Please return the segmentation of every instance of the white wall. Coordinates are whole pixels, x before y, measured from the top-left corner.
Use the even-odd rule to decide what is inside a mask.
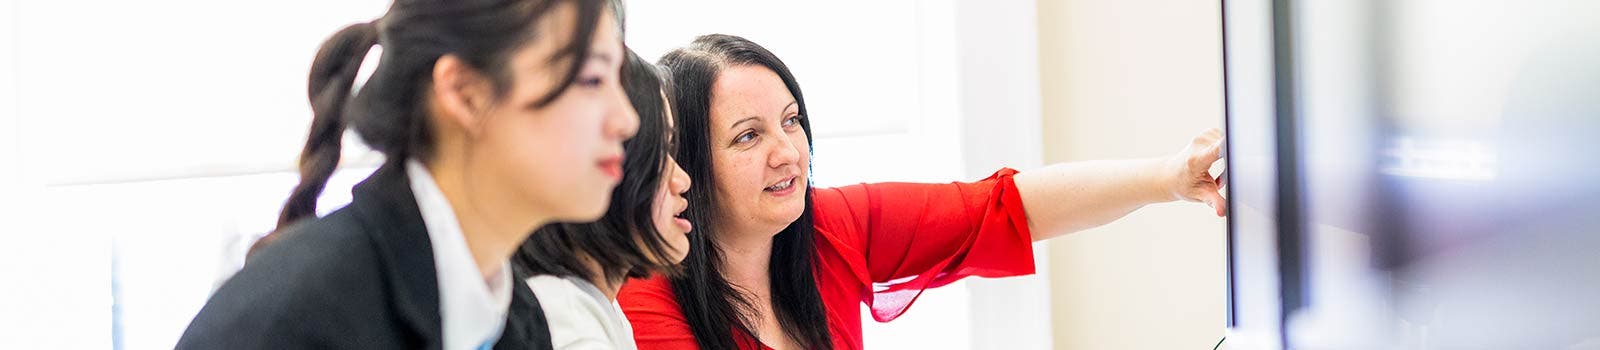
[[[962,139],[965,177],[969,179],[983,178],[1003,166],[1025,171],[1043,164],[1039,86],[1040,76],[1038,27],[1035,22],[1036,1],[962,1],[957,4],[958,54],[960,59]],[[1051,349],[1049,244],[1034,243],[1036,274],[1002,279],[972,279],[967,282],[970,292],[972,349]]]
[[[381,16],[388,2],[375,0],[327,2],[295,0],[245,6],[201,0],[169,0],[152,2],[19,0],[0,3],[0,281],[0,348],[147,349],[170,348],[220,279],[238,267],[247,241],[271,228],[279,205],[294,182],[293,164],[311,117],[303,90],[311,57],[324,38],[341,26]],[[329,186],[323,211],[348,201],[347,189],[369,169],[343,170]],[[347,154],[362,155],[362,148],[354,145]]]
[[[16,2],[0,3],[0,243],[0,267],[0,281],[7,281],[7,286],[0,288],[0,326],[0,348],[17,348],[15,343],[5,339],[12,338],[13,332],[25,329],[25,320],[19,317],[2,315],[17,313],[13,310],[24,310],[28,302],[25,298],[30,291],[15,287],[11,283],[28,283],[36,280],[24,266],[32,256],[28,254],[29,248],[23,245],[9,243],[15,240],[12,236],[25,234],[20,219],[26,216],[19,212],[24,204],[13,199],[23,197],[23,188],[18,181],[20,177],[18,132],[17,127],[15,38],[17,33],[16,22]]]
[[[106,0],[77,1],[17,0],[18,22],[6,22],[19,28],[17,57],[20,109],[24,160],[30,165],[31,180],[48,185],[84,184],[267,172],[292,169],[310,119],[304,84],[313,54],[325,38],[342,26],[382,16],[389,2],[377,0],[316,1],[312,0],[277,1],[250,5],[202,0],[172,0],[133,2]]]
[[[1038,20],[1045,161],[1052,162],[1165,155],[1178,151],[1193,136],[1207,127],[1222,126],[1222,94],[1219,7],[1218,1],[1164,0],[1060,0],[1039,2]],[[1224,326],[1225,277],[1224,222],[1196,203],[1148,206],[1113,224],[1056,239],[1051,244],[1051,282],[1055,348],[1064,349],[1207,349],[1220,339]]]

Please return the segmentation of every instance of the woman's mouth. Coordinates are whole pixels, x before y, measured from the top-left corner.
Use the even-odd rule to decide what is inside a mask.
[[[770,193],[776,196],[784,196],[793,193],[795,189],[795,184],[797,177],[790,177],[764,188],[764,192]]]
[[[686,234],[692,231],[693,227],[692,223],[684,217],[686,211],[686,207],[685,210],[681,210],[673,216],[673,220],[677,227],[681,229],[685,235]]]
[[[673,222],[686,234],[691,233],[693,226],[691,222],[684,218],[679,217],[675,217]]]
[[[614,181],[619,181],[622,176],[622,164],[623,158],[620,156],[603,158],[597,165],[601,172]]]

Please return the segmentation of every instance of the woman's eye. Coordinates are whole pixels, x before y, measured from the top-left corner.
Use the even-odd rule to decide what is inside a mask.
[[[752,131],[747,131],[734,139],[735,144],[741,144],[753,141],[756,136],[756,133]]]
[[[798,116],[794,116],[784,119],[782,126],[786,128],[797,125],[799,125],[800,121],[800,116],[796,115]]]
[[[580,77],[577,82],[580,86],[589,87],[596,87],[601,85],[602,79],[598,77]]]

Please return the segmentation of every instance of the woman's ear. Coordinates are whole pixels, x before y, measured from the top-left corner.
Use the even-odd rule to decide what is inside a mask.
[[[484,117],[492,106],[494,95],[494,90],[490,79],[458,57],[451,55],[445,55],[436,60],[432,74],[432,86],[435,108],[441,114],[435,117],[440,125],[460,129],[470,136],[475,136],[480,132]]]

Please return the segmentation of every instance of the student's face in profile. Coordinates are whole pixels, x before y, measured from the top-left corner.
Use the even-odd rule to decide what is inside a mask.
[[[692,184],[690,178],[669,152],[662,178],[663,183],[659,187],[653,198],[652,213],[653,222],[663,241],[668,244],[668,252],[671,256],[661,257],[661,262],[674,263],[681,262],[690,250],[688,236],[693,226],[687,219],[679,217],[687,208],[688,202],[684,196]],[[664,108],[666,120],[666,145],[675,145],[673,138],[675,128],[670,106]]]
[[[728,229],[748,229],[764,231],[760,234],[774,234],[797,219],[804,212],[810,153],[807,135],[802,128],[797,101],[774,71],[760,65],[739,65],[726,68],[713,84],[709,119],[712,166],[715,182],[714,196],[723,210],[718,225],[731,225]]]
[[[474,176],[478,186],[490,186],[512,192],[510,198],[527,199],[521,203],[491,203],[513,211],[546,213],[554,221],[589,221],[599,218],[607,209],[611,192],[620,181],[623,152],[622,143],[638,129],[638,118],[622,91],[619,68],[625,57],[617,23],[610,13],[602,14],[590,44],[591,56],[581,58],[575,82],[548,104],[536,107],[536,103],[561,83],[569,66],[565,61],[550,62],[567,43],[574,29],[576,9],[567,2],[552,11],[537,26],[540,37],[512,54],[505,68],[512,84],[477,120],[482,125],[469,133],[466,148],[468,166],[488,174]]]

